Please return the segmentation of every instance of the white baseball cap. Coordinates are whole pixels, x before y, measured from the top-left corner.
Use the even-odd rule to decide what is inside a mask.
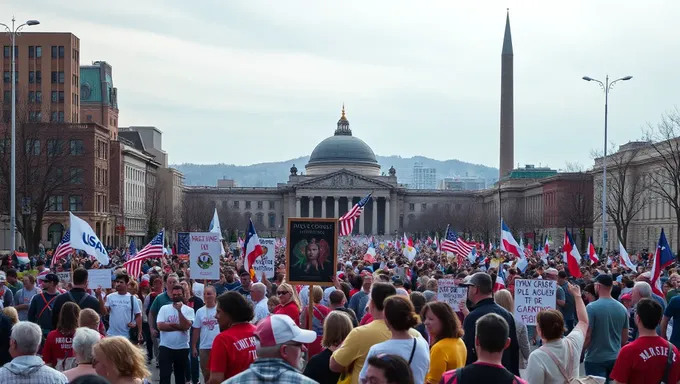
[[[316,340],[316,332],[308,330],[300,329],[288,315],[272,315],[260,321],[257,326],[255,332],[255,336],[259,339],[261,347],[271,347],[293,341],[301,343],[311,343]]]

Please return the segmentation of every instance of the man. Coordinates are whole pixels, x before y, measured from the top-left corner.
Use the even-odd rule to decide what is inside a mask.
[[[559,273],[556,268],[548,268],[545,272],[545,280],[551,280],[557,282],[556,287],[556,303],[557,307],[562,313],[563,308],[566,304],[566,296],[565,291],[559,283],[558,281]]]
[[[641,299],[646,298],[654,299],[653,294],[652,288],[647,282],[641,281],[636,281],[631,291],[631,303],[634,307]],[[638,336],[638,331],[636,323],[634,319],[635,314],[633,310],[629,317],[631,321],[628,322],[631,324],[632,338],[634,341]],[[665,303],[662,299],[661,302],[657,301],[662,306],[662,310],[665,311],[666,308]],[[662,326],[657,326],[657,334],[661,336]],[[630,335],[629,333],[629,339],[631,339]]]
[[[130,334],[130,329],[137,327],[137,343],[142,345],[143,339],[141,310],[137,299],[127,292],[129,280],[127,274],[120,273],[116,275],[115,283],[116,292],[110,294],[106,297],[105,304],[106,312],[101,314],[109,313],[109,328],[107,332],[107,336],[122,336],[128,338]]]
[[[41,290],[35,285],[35,277],[32,275],[25,275],[23,278],[23,288],[19,289],[15,295],[14,299],[15,303],[15,308],[18,313],[18,317],[20,321],[24,321],[28,320],[28,310],[32,299],[36,294],[40,294]]]
[[[373,280],[371,273],[365,273],[362,278],[362,289],[354,294],[350,299],[349,304],[349,308],[355,312],[357,319],[362,319],[365,314],[366,310],[366,305],[368,301]]]
[[[636,278],[636,282],[641,282],[639,281],[645,282],[651,285],[651,273],[652,272],[649,271],[642,273]],[[660,296],[652,292],[652,298],[660,304],[665,311],[666,305],[666,301]]]
[[[13,294],[11,290],[5,285],[7,281],[5,272],[0,272],[0,298],[2,298],[2,308],[8,307],[13,305]]]
[[[209,365],[208,365],[211,351],[215,337],[220,333],[219,325],[216,319],[216,294],[215,287],[211,285],[206,285],[203,294],[205,301],[205,305],[196,312],[195,319],[193,326],[191,342],[192,346],[192,355],[199,358],[201,371],[204,378],[204,382],[209,382],[210,374]]]
[[[565,335],[569,334],[574,327],[575,323],[576,308],[575,299],[570,292],[568,284],[567,275],[565,271],[559,271],[557,279],[557,286],[561,288],[564,295],[564,304],[559,309],[563,316],[565,323]]]
[[[440,383],[445,384],[449,383],[458,384],[484,383],[505,384],[527,384],[517,375],[512,373],[501,364],[505,355],[504,351],[508,349],[512,342],[511,340],[512,332],[507,321],[496,313],[488,313],[475,320],[475,349],[477,353],[477,360],[466,367],[443,373]]]
[[[177,284],[171,288],[172,302],[161,307],[158,313],[157,320],[157,327],[161,334],[159,346],[160,374],[160,384],[171,384],[171,377],[174,372],[176,382],[182,382],[185,378],[185,372],[187,368],[189,348],[189,332],[195,317],[194,310],[188,306],[183,304],[184,298],[184,290],[181,285]]]
[[[391,296],[396,295],[396,290],[392,284],[379,282],[374,284],[370,291],[370,299],[368,303],[369,312],[374,320],[366,325],[353,329],[339,348],[335,350],[330,360],[329,369],[334,372],[345,372],[351,375],[351,384],[359,384],[359,376],[365,362],[366,357],[371,346],[382,342],[391,339],[392,336],[384,321],[384,300]],[[411,329],[408,333],[414,338],[420,335],[418,331]]]
[[[671,345],[673,351],[669,351],[669,342],[656,334],[656,329],[661,319],[663,312],[661,305],[651,298],[643,298],[636,304],[635,322],[639,331],[639,338],[624,346],[619,353],[610,376],[614,383],[642,384],[647,383],[676,383],[680,381],[680,354],[677,348]],[[670,357],[672,361],[671,368],[666,373],[666,367]],[[669,357],[669,352],[674,355]]]
[[[468,298],[475,308],[465,317],[463,325],[464,331],[464,341],[467,348],[467,365],[474,363],[478,358],[476,351],[476,324],[478,319],[487,314],[494,313],[502,317],[509,328],[511,342],[508,348],[503,349],[502,363],[505,368],[515,375],[519,376],[519,345],[517,337],[515,321],[513,315],[496,303],[493,298],[493,285],[491,276],[483,272],[478,272],[467,277],[461,285],[468,287]]]
[[[81,267],[73,271],[72,285],[72,289],[69,291],[58,296],[54,303],[52,319],[52,329],[56,329],[61,309],[66,302],[75,302],[81,309],[90,308],[97,312],[101,316],[105,311],[103,300],[100,293],[100,289],[96,290],[98,297],[94,297],[87,293],[86,291],[88,287],[88,271]]]
[[[179,279],[177,274],[172,273],[164,276],[166,289],[164,293],[158,294],[151,304],[148,317],[152,335],[157,338],[160,336],[158,328],[157,330],[156,318],[160,309],[167,304],[172,303],[172,300],[167,291],[179,283]],[[157,358],[157,367],[159,363]]]
[[[12,358],[12,361],[0,368],[0,382],[5,383],[30,383],[53,384],[67,384],[69,381],[64,374],[46,365],[40,356],[36,356],[41,344],[41,330],[38,325],[30,322],[21,321],[12,328],[9,347],[9,352]]]
[[[22,282],[18,280],[18,275],[16,269],[9,269],[6,273],[7,286],[11,291],[13,295],[16,295],[17,291],[23,288],[23,286]]]
[[[660,327],[660,336],[666,338],[676,346],[680,346],[680,296],[676,295],[670,301],[664,312],[664,315]],[[668,337],[667,332],[669,323],[672,318],[674,323],[679,325],[672,327],[671,337]]]
[[[43,285],[43,291],[33,297],[30,303],[27,316],[28,321],[38,324],[42,330],[44,339],[46,339],[47,334],[54,329],[56,329],[56,323],[53,321],[57,316],[54,310],[56,301],[60,295],[57,289],[60,280],[56,274],[50,273],[39,277]]]
[[[225,281],[224,287],[226,291],[234,291],[238,289],[241,285],[241,284],[240,280],[236,278],[236,274],[234,268],[229,266],[230,267],[226,267],[224,278],[224,283]]]
[[[240,281],[240,285],[235,291],[239,293],[245,297],[249,302],[253,303],[251,295],[251,286],[252,284],[251,277],[248,271],[242,270],[239,275]]]
[[[344,292],[340,290],[336,290],[331,293],[329,299],[329,309],[334,310],[340,311],[345,313],[349,316],[352,321],[353,327],[354,328],[358,327],[358,320],[353,310],[345,307],[347,301]]]
[[[251,297],[254,304],[254,317],[252,321],[253,324],[256,324],[263,319],[269,316],[268,301],[266,294],[267,287],[262,283],[259,282],[252,285],[251,290]]]
[[[611,293],[613,284],[612,276],[605,274],[601,274],[596,277],[594,286],[598,299],[586,307],[589,320],[589,325],[584,344],[586,352],[584,363],[586,375],[606,377],[611,373],[619,351],[628,342],[628,314],[624,306],[612,297]]]
[[[298,328],[291,318],[286,315],[272,315],[259,323],[255,332],[255,336],[259,341],[257,352],[258,358],[252,363],[248,369],[226,381],[225,384],[238,384],[281,383],[314,384],[317,382],[300,373],[304,363],[305,344],[313,342],[316,338],[316,332]]]

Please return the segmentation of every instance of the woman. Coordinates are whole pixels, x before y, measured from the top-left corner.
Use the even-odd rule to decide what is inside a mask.
[[[419,382],[414,380],[414,376],[407,362],[401,356],[391,355],[380,355],[371,357],[367,359],[366,370],[365,383],[405,384],[415,384]]]
[[[301,305],[296,291],[289,283],[282,283],[277,289],[277,295],[281,303],[276,308],[273,314],[278,314],[287,315],[300,327],[300,315]]]
[[[314,303],[313,311],[312,328],[317,334],[317,339],[312,344],[307,344],[308,356],[312,357],[321,352],[322,349],[321,344],[324,328],[324,322],[326,318],[331,311],[328,307],[320,304],[320,303],[323,298],[323,289],[319,286],[313,286],[311,294],[311,298]],[[307,325],[308,323],[308,311],[301,311],[300,318],[301,328],[308,329]]]
[[[146,359],[141,349],[134,345],[125,337],[116,336],[103,339],[94,345],[93,350],[93,358],[92,365],[98,375],[102,376],[108,380],[112,384],[135,384],[150,383],[147,379],[152,376],[146,365]]]
[[[530,349],[527,326],[518,316],[514,316],[515,320],[517,339],[519,343],[520,351],[520,358],[519,365],[520,369],[526,369],[526,361],[529,357],[530,353]],[[496,292],[494,295],[495,302],[512,314],[514,311],[514,300],[509,290],[503,289]]]
[[[304,375],[316,381],[321,384],[336,384],[340,377],[339,373],[332,372],[329,368],[329,364],[332,353],[339,347],[353,328],[351,320],[347,314],[339,311],[331,311],[323,324],[323,335],[321,344],[325,349],[320,353],[311,358],[304,371]]]
[[[587,311],[581,295],[580,286],[569,283],[569,291],[575,300],[576,314],[579,321],[572,331],[563,339],[565,327],[564,318],[559,310],[549,309],[538,312],[536,320],[538,333],[545,343],[541,348],[537,349],[529,356],[526,373],[526,380],[532,384],[562,384],[566,381],[560,370],[572,365],[572,371],[566,373],[573,378],[579,377],[580,357],[589,323]],[[562,367],[558,367],[553,360],[553,358],[559,361]]]
[[[413,305],[407,297],[397,295],[388,297],[384,302],[384,320],[385,324],[391,333],[391,339],[374,345],[369,350],[367,354],[367,358],[374,356],[391,353],[400,356],[406,360],[413,373],[413,378],[416,383],[424,383],[430,364],[430,354],[428,348],[427,342],[421,337],[417,331],[411,329],[419,322],[418,316],[415,312]],[[364,365],[360,374],[362,380],[366,379],[368,366]]]
[[[4,307],[2,311],[4,315],[8,317],[10,320],[12,325],[16,324],[19,320],[18,318],[18,314],[17,310],[13,307]]]
[[[97,374],[92,366],[93,354],[93,346],[101,340],[99,332],[89,328],[81,327],[76,330],[72,345],[74,355],[77,362],[77,367],[65,371],[64,374],[70,382],[81,376]]]
[[[430,336],[430,342],[431,346],[430,355],[430,367],[426,379],[426,383],[439,383],[444,372],[466,366],[467,350],[462,338],[464,334],[461,324],[458,317],[447,303],[441,302],[431,302],[426,304],[421,313],[426,328]]]
[[[411,293],[409,297],[411,301],[414,306],[415,312],[418,314],[422,313],[422,310],[426,303],[426,299],[424,295],[420,292],[415,291]],[[429,336],[426,329],[424,324],[420,318],[421,322],[413,328],[418,331],[425,340],[429,340]]]
[[[100,323],[101,323],[99,315],[97,312],[89,308],[86,308],[82,310],[81,309],[78,321],[78,327],[86,327],[99,332],[102,339],[105,335],[100,332]]]
[[[270,314],[275,312],[277,307],[280,303],[280,301],[278,297],[277,296],[273,296],[268,298],[267,304],[268,310]]]
[[[80,309],[76,303],[72,302],[67,302],[62,306],[59,317],[56,330],[50,331],[47,336],[43,350],[43,360],[47,365],[60,371],[66,371],[76,366],[76,361],[73,355],[72,344],[73,337],[78,324]]]

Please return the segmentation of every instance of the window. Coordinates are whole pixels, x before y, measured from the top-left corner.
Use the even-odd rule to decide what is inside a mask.
[[[257,213],[256,216],[256,223],[262,225],[264,225],[264,215],[261,213]]]
[[[59,58],[64,58],[64,46],[59,46],[58,49]]]
[[[36,83],[40,84],[42,79],[41,72],[42,71],[30,71],[29,74],[29,83]]]
[[[40,46],[36,46],[35,49],[35,57],[37,58],[41,58],[42,56],[42,47]]]
[[[276,227],[276,217],[274,213],[270,213],[268,217],[269,221],[268,224],[269,228],[272,228]]]
[[[41,71],[36,71],[35,73],[36,83],[41,84],[42,82],[42,78]]]
[[[11,79],[11,76],[9,71],[4,71],[3,76],[3,82],[7,84],[10,83]]]
[[[425,212],[427,209],[427,205],[428,204],[424,203],[422,204],[421,205],[421,212]]]
[[[261,201],[257,201],[257,209],[263,209],[263,202]]]
[[[4,91],[3,92],[3,102],[6,104],[10,104],[11,102],[11,91],[6,90]]]
[[[0,154],[3,154],[9,152],[9,148],[11,143],[11,140],[9,139],[0,139]]]
[[[232,203],[233,209],[239,209],[240,202],[238,201],[233,201],[233,205]]]
[[[50,122],[56,122],[58,118],[58,115],[56,111],[54,112],[52,112],[51,115]]]
[[[84,179],[84,170],[81,168],[71,168],[70,171],[70,178],[71,184],[82,184]]]
[[[25,151],[27,155],[40,155],[40,140],[36,139],[28,139],[27,141],[26,139],[26,144]]]
[[[35,72],[33,71],[29,71],[29,83],[35,83]]]
[[[84,151],[84,147],[83,140],[70,140],[70,154],[73,155],[82,155]]]
[[[50,182],[59,182],[63,181],[63,172],[62,168],[61,168],[57,167],[59,168],[54,168],[51,173],[49,178]]]
[[[33,46],[29,46],[28,49],[28,57],[30,58],[34,58],[35,54],[35,47]]]
[[[10,51],[11,47],[7,45],[6,44],[3,48],[3,54],[4,58],[10,58]]]
[[[50,196],[48,199],[48,210],[53,211],[63,211],[63,196]]]
[[[52,71],[51,74],[51,81],[54,85],[56,83],[63,84],[64,84],[65,76],[63,71]]]
[[[63,103],[64,101],[64,96],[65,98],[64,91],[59,91],[58,97],[59,103]]]
[[[51,46],[51,56],[53,59],[57,58],[58,54],[58,47],[56,46]]]
[[[61,154],[63,145],[61,141],[61,140],[54,139],[50,139],[47,143],[47,148],[48,154],[49,156],[53,156]]]
[[[251,201],[246,201],[245,204],[245,208],[247,209],[251,209]]]
[[[63,111],[59,111],[58,114],[58,119],[57,121],[61,123],[63,123],[65,120],[65,115]]]
[[[69,207],[70,211],[82,211],[83,207],[83,200],[82,196],[70,196],[69,199]]]
[[[411,212],[415,211],[415,204],[413,203],[409,203],[409,211]]]
[[[65,80],[65,75],[63,71],[60,71],[58,74],[58,80],[60,84],[64,84]]]
[[[52,91],[51,94],[51,100],[53,103],[57,103],[58,101],[58,91]]]
[[[274,210],[276,205],[275,202],[276,201],[269,201],[269,208],[270,210]]]
[[[40,91],[36,91],[35,96],[36,103],[42,103],[42,92]],[[40,113],[39,111],[38,113]]]
[[[35,92],[33,91],[29,91],[28,94],[28,102],[31,103],[35,103]]]

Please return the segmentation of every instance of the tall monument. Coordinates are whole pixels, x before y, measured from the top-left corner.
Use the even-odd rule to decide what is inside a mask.
[[[500,122],[500,157],[499,180],[506,175],[513,169],[514,159],[514,117],[513,86],[513,53],[509,14],[508,10],[506,21],[504,37],[502,49],[501,76],[501,99]]]

